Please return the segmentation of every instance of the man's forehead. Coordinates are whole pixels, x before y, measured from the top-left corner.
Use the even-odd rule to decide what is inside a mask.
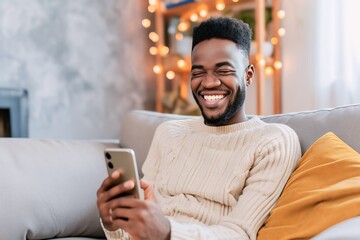
[[[242,50],[237,47],[236,44],[228,40],[213,39],[209,40],[206,40],[196,45],[193,50],[191,55],[192,65],[207,65],[212,67],[221,62],[230,62],[234,65],[242,60],[245,55],[245,51]]]

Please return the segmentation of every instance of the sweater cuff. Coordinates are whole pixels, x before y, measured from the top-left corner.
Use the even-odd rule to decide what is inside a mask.
[[[100,219],[100,222],[103,230],[105,234],[107,240],[131,240],[131,238],[129,234],[125,231],[121,229],[120,228],[114,231],[110,231],[105,228],[103,224],[102,219]]]
[[[179,239],[183,240],[188,239],[193,239],[194,235],[191,230],[191,224],[184,222],[180,222],[176,220],[169,217],[168,220],[170,221],[171,227],[171,240]]]

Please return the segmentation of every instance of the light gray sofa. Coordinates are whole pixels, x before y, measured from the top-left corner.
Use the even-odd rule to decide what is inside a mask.
[[[156,127],[164,121],[190,117],[168,114],[164,114],[146,111],[133,111],[126,115],[122,124],[120,143],[106,143],[90,141],[70,141],[27,139],[0,139],[0,240],[7,240],[64,238],[69,239],[91,239],[104,238],[99,222],[99,218],[96,206],[96,192],[100,184],[106,175],[103,153],[105,147],[127,147],[135,149],[139,168],[140,168],[146,156]],[[317,139],[329,130],[333,132],[358,152],[360,151],[360,103],[331,109],[266,116],[261,118],[267,122],[277,122],[287,124],[296,131],[300,139],[303,153]],[[331,227],[313,239],[319,240],[326,239],[360,239],[360,217],[356,217]]]

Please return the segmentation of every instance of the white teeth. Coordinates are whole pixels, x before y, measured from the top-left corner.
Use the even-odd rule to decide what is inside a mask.
[[[204,95],[204,99],[208,101],[214,101],[222,99],[226,96],[224,95]]]

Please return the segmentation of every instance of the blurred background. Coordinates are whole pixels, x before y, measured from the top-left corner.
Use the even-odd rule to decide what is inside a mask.
[[[64,139],[117,139],[121,131],[120,124],[125,113],[137,109],[191,115],[199,113],[188,87],[192,28],[208,17],[215,16],[231,16],[248,22],[254,32],[251,61],[256,67],[256,80],[249,89],[246,109],[248,114],[266,115],[331,107],[360,102],[360,33],[356,26],[360,21],[360,2],[356,0],[214,0],[133,0],[129,1],[109,0],[0,0],[0,136]]]

